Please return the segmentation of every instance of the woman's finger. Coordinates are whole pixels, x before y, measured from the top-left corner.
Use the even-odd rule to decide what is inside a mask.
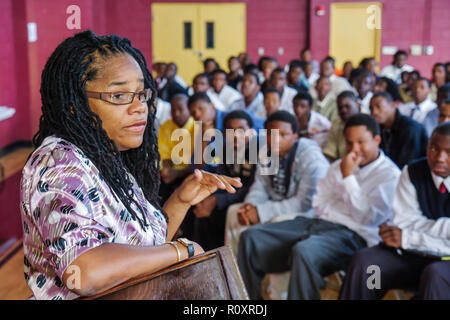
[[[235,193],[236,191],[232,186],[225,178],[225,176],[220,175],[216,175],[218,179],[220,179],[225,186],[226,186],[226,190],[231,193]]]

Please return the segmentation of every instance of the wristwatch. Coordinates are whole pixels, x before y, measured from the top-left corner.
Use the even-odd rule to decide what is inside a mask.
[[[179,238],[176,240],[184,246],[187,247],[188,251],[188,256],[189,258],[193,256],[195,251],[193,242],[185,238]]]

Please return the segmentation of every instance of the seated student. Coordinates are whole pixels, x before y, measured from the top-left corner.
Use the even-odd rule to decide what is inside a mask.
[[[382,92],[387,92],[391,95],[393,99],[396,104],[401,104],[403,101],[398,90],[398,86],[397,85],[392,79],[385,77],[378,77],[376,81],[375,85],[373,89],[373,93]]]
[[[203,61],[204,73],[211,75],[213,71],[214,71],[221,68],[220,67],[216,60],[213,58],[208,58]]]
[[[335,74],[335,60],[331,57],[328,56],[321,61],[320,68],[320,76],[329,78],[331,87],[331,90],[335,96],[339,95],[342,91],[349,90],[353,90],[352,86],[346,79]],[[318,94],[316,91],[316,84],[310,87],[310,93],[315,100]]]
[[[238,57],[232,56],[228,59],[228,64],[229,72],[227,75],[227,79],[228,85],[235,89],[237,89],[237,85],[242,79],[242,73],[240,61]]]
[[[376,75],[376,71],[377,63],[376,59],[373,57],[367,57],[369,58],[365,58],[361,61],[359,66],[364,69],[372,72],[372,74]]]
[[[312,73],[313,72],[317,74],[319,71],[319,64],[317,60],[313,60],[312,57],[311,51],[310,49],[306,47],[307,48],[303,48],[300,53],[300,59],[303,63],[307,63],[311,65],[312,69]]]
[[[329,161],[332,162],[345,156],[346,154],[346,143],[344,133],[344,129],[346,121],[352,116],[360,112],[359,105],[357,101],[357,97],[353,91],[344,91],[337,97],[338,115],[332,122],[330,130],[328,134],[328,139],[323,151],[324,154]]]
[[[249,144],[257,141],[250,141],[258,136],[250,134],[249,130],[254,126],[250,115],[242,110],[236,110],[227,114],[224,119],[224,128],[234,130],[231,134],[229,132],[225,135],[224,154],[222,161],[214,172],[218,173],[221,172],[231,177],[239,177],[243,186],[233,194],[228,194],[219,190],[203,200],[194,207],[193,212],[195,216],[194,227],[194,240],[199,243],[205,251],[213,249],[224,245],[224,239],[226,215],[227,208],[232,204],[242,202],[254,180],[254,175],[256,167],[256,163],[251,163],[251,158]],[[230,159],[232,163],[227,163],[226,145],[233,145],[233,157]]]
[[[246,110],[253,113],[258,116],[263,117],[265,116],[264,99],[263,95],[260,91],[259,76],[255,73],[246,73],[243,77],[242,83],[241,90],[243,97],[236,101],[231,105],[230,110]]]
[[[428,138],[425,129],[421,124],[414,120],[401,114],[397,109],[393,103],[392,97],[386,92],[376,93],[372,98],[370,104],[370,109],[372,115],[380,125],[382,138],[380,146],[384,153],[389,157],[402,169],[406,164],[412,160],[426,156],[426,149]]]
[[[227,83],[227,75],[225,71],[221,69],[217,69],[212,72],[211,77],[211,81],[212,87],[209,91],[216,95],[223,104],[226,110],[230,110],[231,105],[236,101],[240,99],[242,96],[239,91],[231,87]]]
[[[298,91],[306,91],[308,90],[310,85],[309,84],[308,80],[305,78],[303,68],[303,62],[299,60],[292,60],[289,64],[289,69],[287,75],[287,85],[292,88]]]
[[[360,112],[363,113],[370,114],[370,101],[373,95],[372,91],[374,86],[374,76],[370,71],[363,69],[360,73],[355,80],[355,88],[358,94],[358,102],[360,105]]]
[[[450,256],[450,123],[442,123],[434,130],[429,142],[427,150],[427,158],[418,160],[404,167],[395,194],[393,205],[393,224],[381,224],[379,230],[382,240],[380,244],[374,247],[362,250],[355,254],[348,268],[340,293],[340,299],[382,299],[389,289],[411,289],[417,291],[416,298],[423,299],[450,299],[450,260],[443,261],[442,256]],[[370,265],[378,266],[379,283],[377,288],[371,288],[367,286],[369,275],[367,271]]]
[[[447,76],[445,68],[445,64],[438,62],[433,65],[432,72],[432,81],[431,89],[430,98],[433,102],[437,100],[437,93],[439,88],[446,84],[447,80]]]
[[[344,62],[342,70],[342,77],[346,79],[351,83],[350,80],[350,76],[353,69],[354,71],[354,69],[353,65],[351,61],[347,61],[345,62]]]
[[[220,110],[225,111],[226,109],[222,102],[220,100],[217,95],[212,92],[210,84],[210,76],[206,73],[200,73],[195,76],[193,80],[193,84],[191,88],[188,89],[188,93],[191,97],[194,93],[199,92],[206,92],[211,101],[215,108]]]
[[[415,120],[420,123],[423,123],[428,113],[437,107],[436,103],[432,101],[429,97],[430,89],[430,83],[428,79],[424,78],[418,78],[414,83],[412,91],[414,101],[404,104],[399,107],[399,111],[403,114]]]
[[[428,113],[423,123],[424,126],[427,131],[428,135],[431,136],[431,133],[438,124],[443,122],[448,121],[449,112],[447,103],[443,104],[443,102],[447,100],[450,96],[450,82],[441,86],[437,91],[436,103],[438,107]]]
[[[281,101],[281,95],[279,91],[277,89],[269,87],[270,88],[266,88],[263,92],[264,96],[263,104],[264,103],[265,112],[263,116],[261,117],[266,118],[267,118],[273,113],[279,110],[280,109]]]
[[[320,76],[317,72],[314,72],[314,68],[311,62],[304,62],[304,73],[305,77],[309,84],[309,88],[311,88],[312,85],[313,87],[315,83]]]
[[[238,254],[238,265],[251,299],[261,299],[261,281],[266,273],[291,271],[288,293],[288,299],[298,299],[303,300],[320,299],[320,289],[325,287],[324,277],[346,267],[354,253],[359,249],[376,244],[379,239],[377,227],[391,217],[391,204],[400,173],[398,168],[379,148],[380,139],[378,123],[370,116],[365,114],[358,114],[351,117],[346,123],[345,132],[348,154],[331,165],[325,177],[317,183],[317,191],[312,200],[314,216],[301,215],[291,220],[254,226],[244,231],[241,235]]]
[[[411,66],[406,64],[408,56],[407,52],[403,50],[398,50],[394,55],[392,64],[384,67],[380,72],[380,76],[384,76],[391,79],[399,85],[401,84],[401,73],[404,71],[412,72],[415,69]]]
[[[324,147],[328,139],[328,133],[330,129],[331,125],[330,121],[319,113],[313,110],[312,109],[313,100],[309,93],[305,92],[301,92],[296,95],[293,100],[294,110],[297,120],[299,124],[299,137],[305,137],[310,138],[316,141],[322,149]]]
[[[236,255],[237,251],[240,233],[247,227],[269,222],[273,219],[278,219],[291,214],[310,214],[312,197],[315,192],[315,187],[318,180],[324,177],[329,166],[328,162],[323,155],[319,146],[312,139],[302,138],[298,139],[298,125],[296,117],[284,110],[280,110],[270,115],[265,124],[267,131],[267,146],[272,153],[279,158],[279,165],[275,174],[270,175],[265,173],[263,169],[264,165],[259,164],[254,181],[243,203],[229,208],[227,215],[225,238],[225,243],[231,246]],[[270,138],[273,130],[275,135],[275,142]]]
[[[259,60],[258,65],[260,69],[261,75],[261,80],[260,78],[261,86],[261,90],[263,91],[267,88],[272,86],[270,82],[270,78],[272,73],[279,65],[277,59],[276,59],[272,57],[264,56]]]
[[[167,81],[164,86],[158,92],[158,97],[168,102],[169,102],[174,95],[178,93],[187,93],[187,88],[178,82],[176,78],[177,67],[175,63],[172,62],[167,65],[167,68],[164,76]]]
[[[161,160],[161,169],[160,173],[161,179],[161,184],[159,193],[162,205],[167,200],[184,179],[190,172],[189,164],[191,158],[191,154],[180,154],[176,153],[172,156],[172,150],[181,142],[171,140],[172,134],[176,129],[184,129],[183,136],[183,140],[187,139],[191,148],[191,153],[193,152],[194,142],[194,121],[190,114],[188,106],[188,96],[184,94],[176,94],[171,101],[171,118],[163,123],[159,129],[158,144]],[[178,164],[174,164],[174,159],[176,163],[181,162]]]
[[[406,72],[406,81],[400,85],[398,87],[399,93],[404,103],[408,103],[414,101],[412,91],[414,84],[417,79],[421,78],[419,71],[415,70],[414,70],[410,72]]]
[[[281,99],[280,110],[285,110],[294,115],[293,106],[293,98],[298,92],[294,89],[288,86],[287,87],[287,83],[286,74],[282,68],[278,67],[272,73],[270,79],[270,85],[275,88],[279,91],[281,95]]]
[[[317,97],[314,102],[313,110],[321,114],[326,117],[329,121],[333,121],[337,115],[337,108],[336,97],[331,90],[331,83],[329,78],[321,76],[316,83],[316,87]]]

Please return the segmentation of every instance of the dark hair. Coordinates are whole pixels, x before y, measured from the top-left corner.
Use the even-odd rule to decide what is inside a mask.
[[[347,128],[357,126],[364,126],[371,132],[373,136],[380,135],[380,127],[376,120],[371,116],[367,114],[360,113],[352,116],[346,121],[344,129],[344,133]]]
[[[263,90],[263,95],[266,96],[266,94],[271,93],[277,93],[281,99],[281,94],[279,90],[273,87],[268,87]]]
[[[441,102],[445,105],[450,105],[450,96],[446,96],[448,97]],[[440,108],[440,106],[437,107]]]
[[[42,73],[41,82],[42,114],[40,118],[39,129],[33,138],[33,144],[37,149],[46,137],[53,135],[60,137],[76,145],[95,165],[103,178],[113,192],[114,196],[122,202],[133,218],[138,220],[143,229],[148,225],[146,214],[133,198],[134,193],[128,171],[135,178],[137,183],[144,193],[146,198],[167,217],[159,204],[159,170],[160,156],[158,150],[158,141],[156,131],[154,126],[155,120],[154,100],[157,95],[155,83],[142,53],[131,45],[129,40],[116,35],[98,36],[89,30],[77,34],[64,40],[55,50],[48,59]],[[146,127],[143,138],[143,142],[140,147],[120,152],[116,145],[103,128],[101,118],[90,109],[88,99],[85,92],[85,86],[88,81],[95,80],[98,76],[102,61],[121,54],[128,54],[138,63],[143,74],[145,88],[150,88],[152,92],[152,97],[147,103],[149,110]],[[134,202],[141,213],[142,219],[130,205]]]
[[[243,72],[246,73],[250,72],[254,72],[254,70],[258,71],[258,66],[255,64],[251,63],[247,65],[243,68]]]
[[[207,93],[205,92],[197,92],[193,94],[193,95],[189,97],[188,104],[189,108],[193,103],[195,103],[198,101],[202,101],[200,100],[207,102],[207,103],[211,103],[211,101]]]
[[[211,78],[215,76],[213,75],[220,74],[224,74],[226,78],[227,74],[226,71],[225,71],[222,69],[215,69],[215,70],[211,72]]]
[[[450,121],[448,121],[443,123],[442,123],[437,126],[433,131],[430,137],[434,137],[432,136],[436,134],[447,136],[450,136]]]
[[[349,98],[356,102],[357,102],[357,98],[354,92],[350,90],[346,90],[342,92],[337,96],[337,102],[338,102],[342,99]]]
[[[387,92],[378,92],[372,95],[371,100],[377,97],[382,97],[388,101],[388,102],[392,102],[394,101],[391,95],[386,91]]]
[[[299,92],[293,99],[293,101],[298,100],[304,100],[308,101],[309,106],[311,107],[313,104],[313,99],[311,95],[307,92]]]
[[[285,73],[284,69],[281,67],[277,67],[272,71],[271,75],[272,75],[276,73]]]
[[[421,75],[419,71],[418,70],[415,70],[408,72],[408,75],[412,75],[410,74],[416,75],[416,76],[418,79],[421,78]]]
[[[334,58],[330,56],[326,56],[321,62],[321,63],[326,62],[331,62],[334,68],[335,64],[335,60]]]
[[[291,60],[289,64],[289,71],[290,71],[294,68],[301,68],[303,71],[304,66],[304,62],[300,60],[296,59],[292,60]]]
[[[398,50],[394,55],[394,60],[400,55],[406,55],[404,56],[408,57],[408,53],[404,50]]]
[[[289,112],[284,110],[278,110],[271,114],[267,119],[264,124],[264,127],[267,128],[267,124],[274,121],[279,121],[286,122],[291,124],[293,133],[298,133],[299,129],[298,121],[297,120],[295,116]]]
[[[261,85],[260,84],[259,76],[254,72],[247,72],[245,73],[244,73],[243,77],[245,77],[247,75],[253,76],[255,79],[257,83],[257,85]]]
[[[450,95],[450,83],[446,83],[443,85],[439,88],[438,88],[437,92],[437,96],[442,95],[440,94],[444,94],[442,93],[445,92],[447,97],[449,97]]]
[[[216,65],[216,68],[219,68],[219,66],[215,59],[213,58],[207,58],[203,61],[203,65],[205,69],[207,64],[207,63],[212,62]]]
[[[397,84],[391,79],[387,77],[382,77],[377,80],[377,81],[381,81],[380,80],[385,82],[387,86],[386,90],[392,97],[394,101],[398,101],[402,102],[402,99],[399,92]]]
[[[202,73],[200,73],[196,75],[193,79],[193,84],[198,78],[202,78],[202,77],[207,79],[209,84],[210,82],[210,75],[208,73],[204,72]]]
[[[431,83],[429,79],[424,77],[419,77],[416,81],[416,82],[419,81],[425,81],[427,83],[428,87],[431,87]]]
[[[253,126],[253,121],[249,114],[246,111],[242,110],[234,110],[227,114],[224,119],[223,122],[224,127],[225,127],[228,120],[237,119],[242,119],[246,120],[250,128],[254,127]]]
[[[376,60],[375,59],[374,57],[365,57],[367,58],[363,58],[359,64],[359,67],[366,68],[368,63],[372,60]]]
[[[270,61],[275,63],[278,64],[278,60],[276,58],[268,56],[265,56],[261,57],[258,61],[258,68],[261,72],[262,70],[264,60],[265,61]]]

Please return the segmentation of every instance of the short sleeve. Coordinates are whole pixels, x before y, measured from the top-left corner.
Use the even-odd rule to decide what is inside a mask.
[[[41,163],[37,166],[29,192],[29,199],[30,215],[28,219],[32,224],[31,228],[35,228],[44,244],[44,249],[41,253],[55,273],[61,278],[66,268],[78,257],[85,252],[113,239],[114,231],[103,225],[107,192],[101,185],[101,178],[91,167],[70,152],[59,153],[54,150],[52,153],[43,157]],[[31,243],[38,241],[33,238]]]

